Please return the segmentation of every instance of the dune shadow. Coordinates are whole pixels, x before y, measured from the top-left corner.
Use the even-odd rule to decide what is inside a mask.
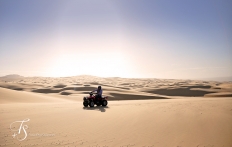
[[[68,85],[61,84],[59,84],[52,87],[57,88],[63,88],[67,86]]]
[[[99,83],[97,82],[90,82],[89,84],[95,85],[99,85]]]
[[[38,89],[32,90],[32,92],[43,93],[58,93],[62,91],[62,89],[54,89],[44,88],[42,89]]]
[[[63,91],[59,94],[64,95],[71,95],[72,93],[64,91]]]
[[[200,96],[204,96],[206,94],[213,93],[215,93],[211,91],[197,90],[191,90],[188,86],[187,88],[183,88],[167,89],[163,89],[147,90],[142,92],[146,92],[156,94],[170,96],[187,96],[189,97],[194,96],[198,97]],[[195,88],[196,87],[198,86],[191,86]]]
[[[184,85],[180,87],[191,89],[189,88],[201,88],[208,89],[212,87],[213,86],[207,85],[193,85],[189,86],[191,85],[187,86]]]
[[[170,99],[165,97],[159,96],[144,95],[128,94],[114,93],[110,93],[110,95],[114,96],[110,98],[112,99],[108,99],[110,100],[108,101],[113,100],[111,101],[116,100],[139,100],[154,99]]]
[[[109,108],[107,105],[106,107],[100,106],[97,106],[93,107],[83,107],[84,110],[95,110],[103,112],[106,112],[106,109],[110,109]]]
[[[23,91],[24,89],[20,87],[11,85],[7,86],[0,85],[0,87],[10,89],[12,90]]]
[[[65,87],[63,88],[41,88],[32,90],[32,92],[41,93],[60,93],[62,95],[69,95],[73,93],[71,92],[67,92],[66,90],[81,91],[90,91],[96,88],[94,87]],[[60,85],[62,86],[58,85],[61,87],[65,85]],[[55,87],[54,85],[53,87]]]

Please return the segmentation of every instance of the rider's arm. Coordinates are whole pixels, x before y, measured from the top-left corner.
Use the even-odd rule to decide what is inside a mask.
[[[93,92],[98,91],[96,90],[98,89],[91,91]]]

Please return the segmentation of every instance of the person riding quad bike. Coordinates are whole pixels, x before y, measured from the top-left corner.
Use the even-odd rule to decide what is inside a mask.
[[[106,96],[102,96],[103,91],[102,90],[101,86],[97,86],[99,87],[97,89],[90,92],[89,95],[91,95],[83,98],[83,103],[84,107],[88,107],[89,104],[90,107],[94,107],[95,103],[97,106],[103,105],[101,106],[105,106],[109,103],[107,101],[108,97]],[[92,93],[96,91],[96,94]]]
[[[100,87],[99,85],[97,89],[92,91],[92,93],[96,91],[97,92],[95,96],[96,99],[102,98],[102,94],[103,92],[101,86]]]

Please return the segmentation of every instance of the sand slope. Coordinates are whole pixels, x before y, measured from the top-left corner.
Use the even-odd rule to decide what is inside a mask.
[[[55,96],[11,90],[0,88],[0,119],[0,146],[84,146],[82,147],[100,146],[119,147],[117,146],[131,147],[140,146],[167,147],[213,147],[228,147],[232,146],[232,98],[197,98],[175,99],[144,100],[136,101],[110,101],[108,107],[83,108],[82,102],[72,100],[72,101]],[[19,141],[11,136],[15,133],[9,129],[10,124],[15,121],[22,120],[29,117],[29,122],[25,123],[29,127],[27,130],[28,135],[25,141]],[[40,136],[45,133],[48,136]],[[19,138],[24,137],[22,133]]]
[[[0,88],[0,104],[6,104],[23,103],[46,103],[55,102],[53,103],[68,101],[60,98],[54,97],[53,97],[41,94],[39,94],[28,92],[24,92],[12,90],[7,89],[3,88]]]

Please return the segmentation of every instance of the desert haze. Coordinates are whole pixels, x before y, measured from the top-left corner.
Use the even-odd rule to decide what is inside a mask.
[[[0,146],[86,146],[91,147],[110,146],[136,147],[134,146],[167,147],[232,147],[232,82],[202,81],[190,80],[158,79],[120,78],[119,77],[105,78],[91,76],[78,76],[57,78],[47,77],[25,77],[17,75],[9,75],[0,78],[0,114],[1,120],[0,125],[1,129],[0,134]],[[82,102],[84,96],[88,95],[89,91],[95,90],[99,84],[103,89],[103,95],[109,96],[109,101],[107,107],[97,106],[93,108],[83,106]],[[25,120],[22,125],[29,127],[19,133],[18,132],[21,122],[15,122]],[[13,135],[16,133],[18,136]]]

